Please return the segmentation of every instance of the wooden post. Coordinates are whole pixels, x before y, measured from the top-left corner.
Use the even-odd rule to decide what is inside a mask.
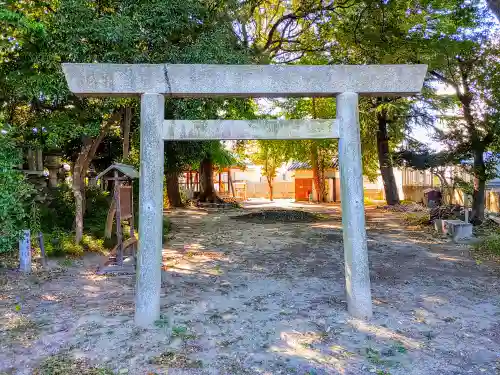
[[[134,213],[134,209],[133,190],[133,181],[130,182],[131,186],[131,209],[130,228],[130,238],[134,238],[135,237],[134,222],[135,218]],[[136,245],[135,244],[131,246],[132,254],[135,256]]]
[[[41,253],[41,258],[42,266],[44,266],[44,268],[47,264],[45,250],[44,246],[43,233],[41,232],[39,232],[38,237],[39,245]]]
[[[28,170],[30,170],[32,171],[36,169],[35,162],[35,158],[32,148],[28,149],[27,156]]]
[[[120,192],[119,190],[120,186],[120,182],[118,174],[118,171],[114,170],[114,199],[116,203],[116,211],[115,215],[116,221],[117,250],[116,255],[116,261],[119,266],[123,265],[123,258],[122,235],[121,221]]]
[[[35,150],[35,167],[37,171],[43,171],[44,167],[43,166],[43,153],[41,148],[39,148]]]
[[[221,172],[219,170],[218,177],[218,190],[220,194],[223,190],[222,183],[221,175]]]

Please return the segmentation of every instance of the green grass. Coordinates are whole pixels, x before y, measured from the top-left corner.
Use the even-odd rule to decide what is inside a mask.
[[[474,252],[473,254],[479,264],[484,260],[492,260],[500,262],[500,231],[495,231],[485,236],[480,238],[479,242],[474,246]]]
[[[174,326],[172,329],[172,337],[178,337],[184,340],[195,339],[196,337],[197,336],[193,334],[188,332],[188,328],[184,326]]]
[[[160,314],[160,318],[154,322],[154,325],[159,328],[164,328],[169,326],[169,320],[167,316],[161,315]]]
[[[46,358],[34,371],[33,375],[70,375],[74,374],[83,375],[115,375],[113,371],[102,367],[97,367],[91,366],[81,360],[76,360],[64,355],[57,355]]]
[[[407,225],[412,226],[422,226],[429,225],[430,221],[430,217],[428,212],[422,211],[424,212],[414,212],[404,213],[403,216],[403,220]]]
[[[184,354],[180,353],[176,353],[172,351],[166,351],[158,356],[154,357],[150,360],[150,363],[164,367],[169,368],[202,368],[203,364],[201,360],[193,360],[189,358]]]

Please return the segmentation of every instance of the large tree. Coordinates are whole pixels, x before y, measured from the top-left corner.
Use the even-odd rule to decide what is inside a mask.
[[[451,91],[449,105],[440,109],[447,112],[453,111],[454,115],[441,117],[444,126],[437,129],[437,138],[453,153],[460,152],[463,162],[470,161],[471,169],[474,179],[473,200],[471,222],[482,222],[484,215],[485,187],[487,180],[494,176],[490,173],[492,169],[488,167],[488,162],[492,162],[496,158],[485,159],[486,152],[492,149],[496,150],[500,135],[500,66],[500,50],[496,41],[498,37],[491,28],[481,22],[473,28],[460,30],[455,34],[444,36],[434,39],[441,51],[430,64],[430,73],[433,79],[441,84],[446,85]],[[480,12],[478,8],[475,20],[480,21]]]
[[[77,243],[82,239],[84,200],[83,182],[88,168],[102,141],[113,127],[121,127],[124,140],[124,150],[126,154],[128,127],[130,120],[130,108],[138,104],[130,101],[77,98],[68,91],[61,70],[61,62],[168,63],[240,63],[246,61],[245,52],[239,45],[231,26],[229,2],[208,4],[193,0],[179,1],[118,1],[90,2],[79,0],[70,0],[62,2],[8,2],[6,9],[0,13],[0,20],[8,26],[0,48],[0,84],[2,109],[17,132],[35,139],[45,147],[60,148],[72,162],[73,190],[77,207],[75,222]],[[40,130],[33,137],[34,124]],[[67,145],[73,145],[69,151]]]

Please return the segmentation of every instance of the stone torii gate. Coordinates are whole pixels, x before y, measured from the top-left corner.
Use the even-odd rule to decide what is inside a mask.
[[[420,92],[427,69],[426,65],[349,65],[327,66],[275,65],[253,65],[95,64],[63,64],[63,69],[71,92],[83,96],[141,96],[139,232],[138,270],[136,284],[135,323],[146,327],[160,317],[160,297],[161,283],[164,146],[164,140],[251,139],[292,139],[339,138],[339,152],[345,273],[348,310],[354,317],[367,318],[372,317],[372,307],[366,237],[358,108],[358,95],[385,96],[408,96]],[[176,98],[221,97],[337,97],[337,120],[194,120],[164,120],[164,96]]]

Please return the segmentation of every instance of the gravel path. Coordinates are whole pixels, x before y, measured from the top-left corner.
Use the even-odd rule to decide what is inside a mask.
[[[330,205],[301,205],[284,202],[274,204],[251,202],[242,210],[217,211],[181,210],[169,214],[172,222],[171,238],[164,251],[164,273],[162,295],[162,316],[155,327],[147,330],[135,328],[133,324],[133,295],[134,281],[132,276],[98,276],[93,272],[98,259],[88,257],[69,266],[53,265],[53,269],[25,277],[12,273],[0,273],[0,373],[29,374],[48,356],[57,354],[79,359],[90,365],[106,367],[117,373],[140,375],[151,373],[174,374],[376,374],[406,375],[498,374],[500,370],[500,279],[498,270],[483,264],[478,265],[470,258],[466,247],[448,244],[426,232],[408,230],[394,214],[368,208],[367,219],[375,318],[367,322],[349,317],[345,307],[341,223],[339,207]],[[307,215],[308,221],[294,222],[290,217],[274,222],[266,219],[259,223],[259,215],[251,215],[251,220],[234,220],[233,216],[283,208],[301,210],[320,216]]]

